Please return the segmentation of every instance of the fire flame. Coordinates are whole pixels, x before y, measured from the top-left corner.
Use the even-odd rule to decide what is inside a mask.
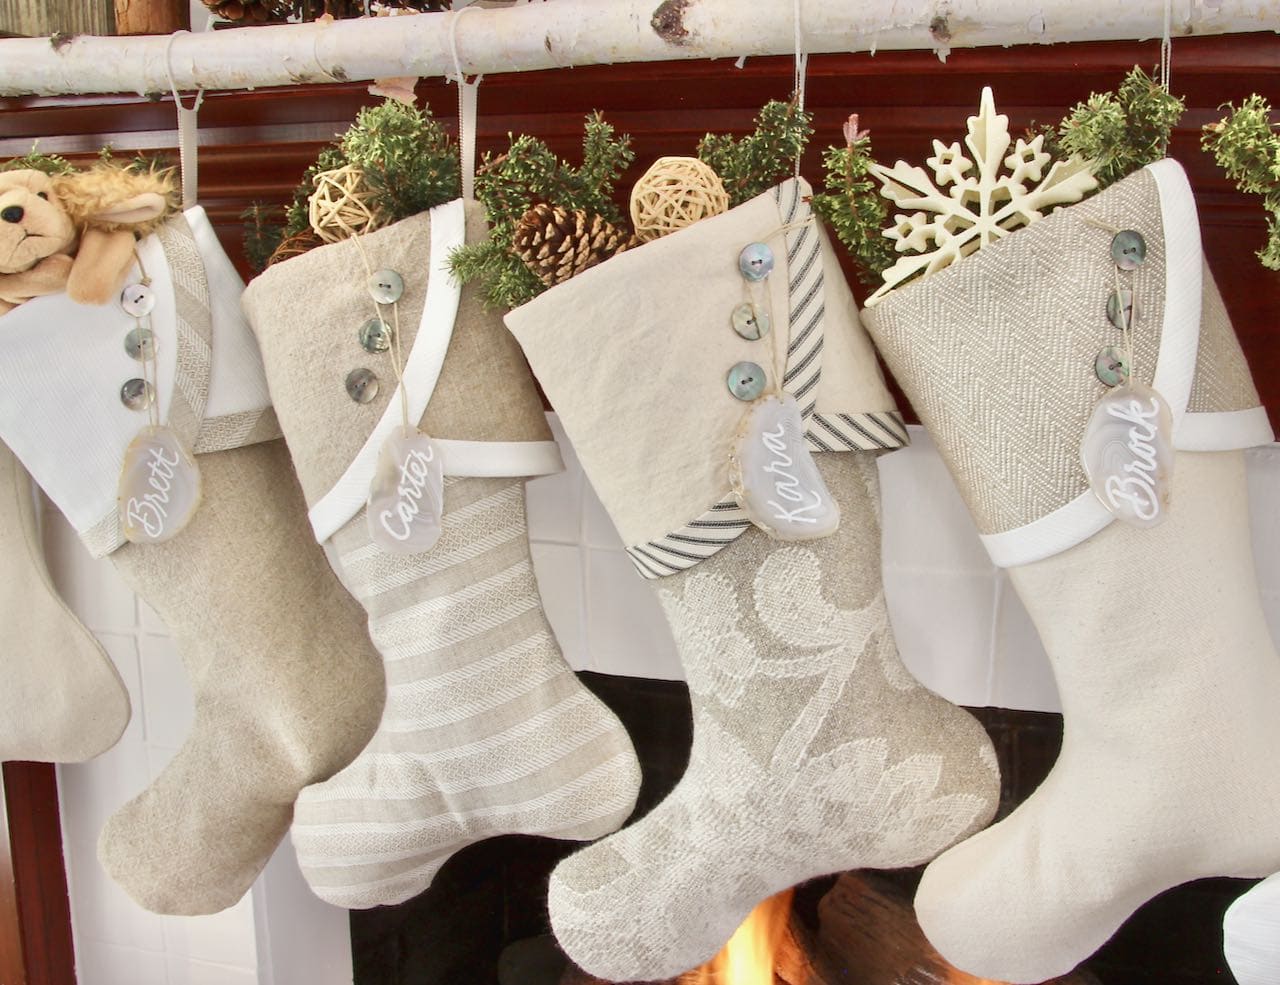
[[[793,890],[789,889],[761,902],[749,915],[720,952],[711,961],[681,977],[679,985],[775,985],[775,970],[776,957],[787,935]]]

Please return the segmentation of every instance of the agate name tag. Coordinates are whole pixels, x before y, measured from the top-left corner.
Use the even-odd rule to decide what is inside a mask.
[[[413,554],[431,550],[441,535],[443,507],[443,472],[440,448],[426,435],[417,430],[397,427],[382,446],[369,496],[367,513],[370,537],[379,548],[392,554]]]
[[[829,492],[805,443],[804,428],[798,405],[792,396],[770,396],[757,401],[751,406],[737,441],[732,478],[739,503],[753,522],[772,536],[782,540],[807,540],[827,536],[838,528],[840,517],[839,508]]]
[[[1141,384],[1131,383],[1110,391],[1096,405],[1086,429],[1081,451],[1082,463],[1094,493],[1109,511],[1122,521],[1140,527],[1154,526],[1165,518],[1170,504],[1173,457],[1171,410],[1158,391]]]
[[[202,484],[199,468],[177,434],[167,426],[148,426],[137,435],[126,450],[118,489],[118,504],[121,527],[125,539],[134,543],[159,543],[169,540],[187,526],[200,504]]]

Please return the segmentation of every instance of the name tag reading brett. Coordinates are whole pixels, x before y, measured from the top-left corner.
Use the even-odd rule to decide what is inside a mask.
[[[148,426],[137,435],[126,450],[118,490],[118,504],[121,527],[125,539],[134,543],[159,543],[172,538],[190,522],[200,504],[202,484],[198,466],[176,433],[166,426]]]
[[[1095,407],[1086,429],[1081,451],[1082,463],[1094,493],[1112,514],[1124,522],[1141,527],[1155,526],[1165,518],[1171,499],[1170,478],[1173,464],[1172,415],[1166,402],[1156,390],[1141,384],[1131,383],[1116,388],[1104,396]]]
[[[731,478],[740,504],[754,523],[772,536],[782,540],[807,540],[827,536],[838,528],[840,517],[839,507],[830,494],[805,443],[803,422],[795,398],[770,396],[756,401],[747,413],[735,447]]]
[[[367,509],[367,516],[371,540],[382,550],[396,554],[414,554],[430,550],[439,539],[442,527],[443,501],[443,478],[441,454],[437,445],[426,435],[417,430],[397,427],[380,449],[377,468],[371,485]]]

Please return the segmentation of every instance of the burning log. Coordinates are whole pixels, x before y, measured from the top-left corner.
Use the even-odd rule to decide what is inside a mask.
[[[819,928],[815,959],[819,981],[832,985],[999,985],[955,969],[932,948],[919,926],[909,897],[894,884],[874,875],[853,872],[843,874],[819,904]],[[1098,985],[1097,979],[1087,972],[1077,971],[1043,985]]]

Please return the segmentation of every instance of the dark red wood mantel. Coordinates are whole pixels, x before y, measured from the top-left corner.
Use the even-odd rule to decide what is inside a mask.
[[[976,112],[982,85],[993,86],[997,108],[1019,129],[1034,121],[1053,122],[1093,91],[1112,90],[1135,62],[1149,69],[1158,61],[1158,41],[954,51],[944,65],[928,51],[815,56],[809,61],[808,106],[815,112],[817,133],[803,164],[803,173],[817,184],[823,147],[842,142],[840,127],[851,111],[871,130],[877,157],[924,160],[933,137],[949,142],[964,137],[966,118]],[[759,57],[736,69],[730,60],[594,67],[486,77],[479,91],[479,150],[503,151],[509,132],[541,136],[560,154],[575,160],[583,115],[595,108],[633,138],[638,163],[621,183],[620,196],[654,157],[690,153],[707,130],[745,132],[761,103],[790,94],[791,59]],[[1265,224],[1259,198],[1236,192],[1199,147],[1199,129],[1222,115],[1221,106],[1257,91],[1280,105],[1280,35],[1269,32],[1231,37],[1177,39],[1173,48],[1173,90],[1187,98],[1188,109],[1173,141],[1172,154],[1185,165],[1195,190],[1205,249],[1273,422],[1280,429],[1280,273],[1263,270],[1252,253],[1264,242]],[[207,94],[200,115],[199,194],[230,254],[244,270],[239,214],[252,202],[282,203],[320,147],[351,123],[359,106],[376,102],[363,85],[346,84]],[[40,149],[87,161],[106,143],[123,152],[177,147],[172,99],[126,96],[0,98],[0,158],[21,155],[38,139]],[[38,884],[18,878],[18,902],[25,948],[37,955],[19,983],[69,985],[75,972],[50,949],[70,960],[64,890],[47,871]],[[47,865],[58,824],[52,768],[12,766],[4,770],[15,874],[35,858]],[[436,80],[418,85],[419,98],[451,126],[456,122],[456,90]],[[0,836],[0,985],[11,985],[5,974],[5,841]],[[53,926],[33,929],[36,918]]]

